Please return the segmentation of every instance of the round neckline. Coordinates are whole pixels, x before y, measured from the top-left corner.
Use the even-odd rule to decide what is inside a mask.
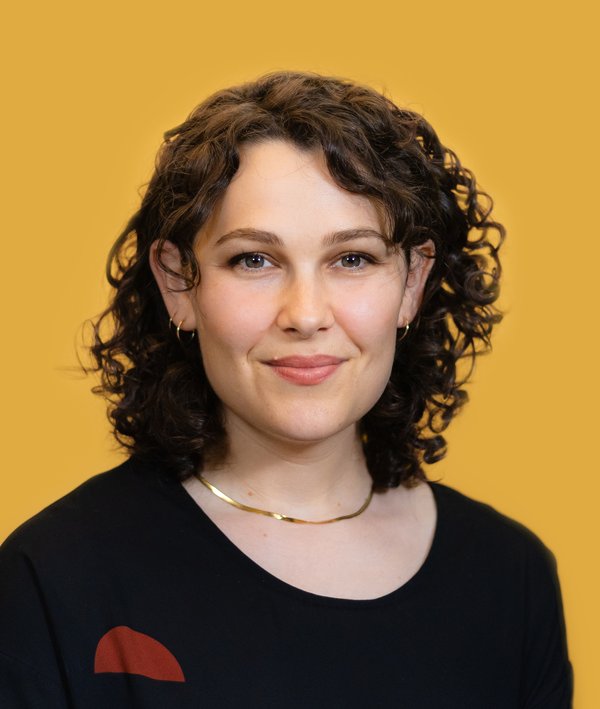
[[[306,603],[331,606],[363,608],[377,607],[397,601],[400,597],[407,597],[417,592],[431,575],[440,554],[440,549],[446,525],[445,510],[441,496],[442,490],[438,483],[426,481],[433,493],[436,510],[436,519],[433,537],[424,561],[414,574],[400,586],[381,596],[365,599],[356,599],[322,595],[294,586],[268,571],[241,550],[206,513],[194,499],[181,482],[169,476],[168,481],[172,484],[172,488],[178,499],[204,533],[208,533],[213,541],[235,562],[240,565],[244,573],[252,575],[262,586],[268,586],[275,592],[293,597]]]

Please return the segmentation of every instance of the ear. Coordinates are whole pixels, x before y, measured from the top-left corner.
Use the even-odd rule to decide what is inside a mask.
[[[163,298],[167,311],[172,319],[175,326],[180,325],[182,330],[196,330],[196,318],[192,302],[192,292],[188,290],[182,290],[186,285],[184,278],[168,272],[158,260],[158,241],[153,241],[150,250],[150,266]],[[172,241],[165,241],[160,254],[162,263],[177,274],[183,274],[180,251]]]
[[[403,327],[412,322],[418,311],[421,304],[426,282],[435,261],[435,247],[433,241],[429,240],[421,245],[412,249],[408,273],[398,319],[398,328]]]

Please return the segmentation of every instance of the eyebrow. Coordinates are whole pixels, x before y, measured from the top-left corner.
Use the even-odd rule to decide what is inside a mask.
[[[279,236],[272,232],[251,228],[239,228],[220,236],[216,242],[217,247],[231,240],[241,238],[265,244],[282,247],[285,245],[283,241]],[[391,244],[390,240],[376,230],[370,228],[362,227],[333,232],[324,236],[323,241],[323,245],[327,247],[347,242],[361,238],[375,238],[383,243],[389,248]]]

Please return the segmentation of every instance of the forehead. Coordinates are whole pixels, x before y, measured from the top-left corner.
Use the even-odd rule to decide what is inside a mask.
[[[269,140],[240,146],[240,167],[199,235],[209,240],[236,229],[248,227],[267,230],[285,236],[319,237],[329,232],[362,226],[383,230],[381,211],[374,202],[365,196],[351,193],[341,188],[330,176],[322,150],[303,150],[285,140]]]

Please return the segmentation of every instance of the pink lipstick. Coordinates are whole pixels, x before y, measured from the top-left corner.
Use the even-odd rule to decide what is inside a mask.
[[[295,384],[302,385],[315,385],[320,383],[335,373],[338,368],[345,360],[337,357],[318,354],[320,355],[304,356],[294,355],[289,357],[275,358],[264,363],[269,365],[277,375]]]

